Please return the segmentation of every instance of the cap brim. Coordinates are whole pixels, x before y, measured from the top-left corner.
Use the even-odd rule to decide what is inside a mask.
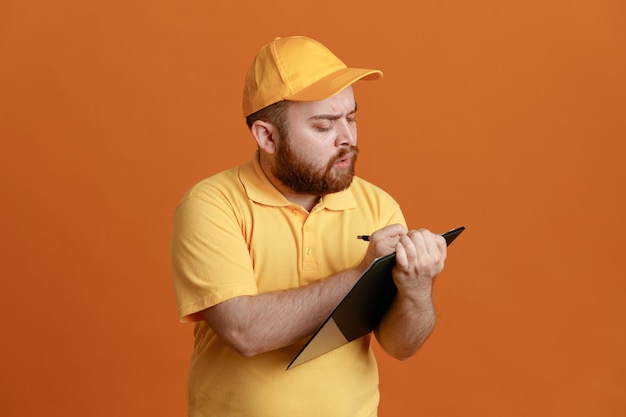
[[[330,97],[338,93],[350,85],[360,80],[377,80],[382,78],[383,72],[379,70],[354,68],[344,68],[324,77],[311,85],[295,93],[285,97],[282,99],[294,101],[319,101]]]

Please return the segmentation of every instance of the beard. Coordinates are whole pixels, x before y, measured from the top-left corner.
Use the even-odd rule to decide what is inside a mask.
[[[345,190],[351,183],[355,174],[355,165],[359,149],[355,146],[344,147],[330,160],[325,168],[320,170],[298,155],[291,146],[287,137],[283,136],[277,147],[272,173],[277,179],[297,193],[316,195],[320,196]],[[344,169],[335,168],[336,163],[344,158],[347,154],[351,154],[348,167]]]

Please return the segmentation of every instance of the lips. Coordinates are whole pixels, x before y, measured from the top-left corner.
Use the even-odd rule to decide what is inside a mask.
[[[348,170],[352,171],[358,154],[358,148],[354,146],[350,146],[340,150],[337,154],[331,161],[328,166],[329,168],[333,167],[340,170]]]
[[[349,153],[336,157],[336,161],[334,165],[341,169],[345,169],[349,168],[354,158],[354,154],[349,152]]]

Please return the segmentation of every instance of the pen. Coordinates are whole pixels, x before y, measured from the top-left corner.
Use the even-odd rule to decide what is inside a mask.
[[[446,241],[446,244],[449,245],[455,238],[466,228],[464,227],[459,227],[442,234]],[[367,235],[358,235],[356,239],[360,239],[364,241],[369,241],[371,236]]]

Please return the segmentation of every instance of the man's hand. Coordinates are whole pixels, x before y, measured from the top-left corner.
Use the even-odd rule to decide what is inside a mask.
[[[359,267],[362,273],[376,258],[390,254],[395,250],[401,236],[405,236],[408,232],[406,228],[399,224],[394,224],[385,227],[374,232],[369,238],[369,245],[365,256]]]
[[[410,231],[398,236],[398,240],[395,245],[396,255],[396,264],[391,272],[398,291],[397,296],[375,332],[377,338],[384,350],[394,357],[403,360],[413,355],[422,345],[433,331],[435,324],[435,313],[432,301],[432,287],[434,278],[442,271],[447,254],[447,246],[444,238],[424,229]]]
[[[396,253],[396,265],[393,271],[393,277],[399,292],[404,296],[412,297],[423,295],[430,295],[434,278],[442,272],[447,254],[447,246],[444,238],[425,229],[411,231],[400,237],[395,247]]]

